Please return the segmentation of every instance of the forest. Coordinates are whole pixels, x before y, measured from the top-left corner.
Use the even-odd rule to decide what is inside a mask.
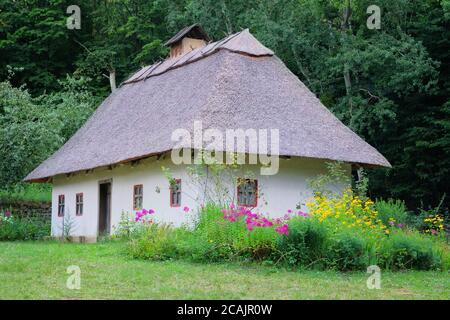
[[[273,51],[316,95],[339,119],[382,153],[393,164],[391,169],[367,169],[370,196],[374,198],[391,198],[404,200],[411,211],[439,207],[447,216],[450,203],[450,65],[450,0],[257,0],[253,1],[231,0],[78,0],[1,0],[0,5],[0,190],[11,190],[25,187],[21,181],[27,174],[68,140],[115,87],[141,67],[166,58],[168,50],[163,43],[184,27],[194,23],[200,24],[213,40],[217,40],[248,27],[256,38]],[[381,24],[379,29],[369,29],[367,8],[375,3],[381,10]],[[80,29],[67,27],[68,7],[75,4],[81,9]]]

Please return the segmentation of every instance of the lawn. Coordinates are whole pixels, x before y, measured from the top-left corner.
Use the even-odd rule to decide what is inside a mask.
[[[78,244],[51,242],[2,242],[0,246],[0,299],[450,299],[450,278],[448,272],[383,272],[380,290],[369,290],[366,286],[367,274],[363,272],[344,273],[311,271],[291,271],[253,265],[227,264],[195,264],[181,261],[155,262],[129,259],[124,253],[122,243],[107,242],[95,244]],[[66,270],[69,265],[78,265],[81,270],[81,290],[71,290],[66,288],[67,275]]]

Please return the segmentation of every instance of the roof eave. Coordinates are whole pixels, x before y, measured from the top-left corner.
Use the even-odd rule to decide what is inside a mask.
[[[84,171],[89,170],[93,170],[110,166],[115,165],[125,164],[134,161],[145,159],[154,156],[158,156],[172,151],[172,149],[163,151],[151,153],[126,159],[113,163],[106,164],[94,167],[89,168],[85,168],[78,170],[58,173],[52,176],[44,177],[33,177],[33,172],[23,179],[24,182],[33,183],[50,183],[54,176],[58,175],[67,174],[75,174]],[[333,161],[340,161],[354,165],[370,169],[375,168],[392,168],[392,166],[387,159],[384,158],[385,163],[369,163],[346,160],[343,160],[327,158],[323,158],[307,156],[291,155],[285,154],[281,154],[278,156],[284,156],[304,158]]]

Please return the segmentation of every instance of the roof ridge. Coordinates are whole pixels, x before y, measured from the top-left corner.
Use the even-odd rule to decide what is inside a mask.
[[[248,28],[247,28],[215,42],[210,43],[204,47],[198,48],[178,57],[166,59],[149,66],[146,66],[147,70],[141,73],[139,73],[142,69],[135,73],[121,84],[122,85],[129,84],[141,81],[151,77],[160,75],[174,69],[179,68],[207,57],[221,50],[225,50],[241,54],[245,54],[253,56],[270,56],[274,55],[273,51],[267,48],[263,45],[250,33]],[[233,40],[239,39],[242,35],[245,44],[247,42],[252,42],[253,46],[247,44],[247,48],[240,48],[240,43],[232,44]],[[157,71],[159,70],[162,66],[162,71]],[[185,58],[190,55],[188,59]]]

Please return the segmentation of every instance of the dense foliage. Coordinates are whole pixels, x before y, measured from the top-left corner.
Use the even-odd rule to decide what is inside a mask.
[[[24,87],[14,88],[9,81],[0,82],[0,147],[2,151],[0,165],[0,185],[5,186],[10,186],[20,181],[40,163],[52,153],[75,132],[90,115],[99,101],[86,89],[86,80],[82,78],[78,79],[68,77],[63,81],[59,81],[62,90],[56,92],[33,97]]]
[[[66,8],[73,3],[67,0],[5,0],[0,3],[0,113],[1,183],[15,183],[66,140],[93,110],[92,95],[103,99],[110,90],[110,78],[115,75],[118,83],[142,65],[154,62],[165,57],[168,51],[162,44],[182,27],[197,21],[216,40],[247,27],[259,40],[272,49],[286,64],[340,119],[382,152],[393,165],[393,169],[377,169],[370,172],[370,189],[372,196],[402,198],[409,208],[436,206],[443,195],[448,194],[442,206],[449,207],[450,188],[447,182],[450,168],[450,104],[449,100],[450,4],[449,0],[380,0],[375,3],[381,8],[381,30],[368,30],[366,8],[374,2],[367,0],[258,0],[254,1],[224,0],[86,1],[81,2],[81,29],[70,30],[66,28]],[[92,78],[83,91],[69,90],[64,85],[67,74]]]
[[[0,241],[32,240],[40,240],[50,236],[50,220],[42,217],[18,217],[9,211],[0,212]]]
[[[332,199],[322,196],[318,196],[310,202],[310,214],[290,211],[286,216],[276,219],[264,217],[245,208],[231,206],[225,210],[211,204],[200,210],[199,219],[193,227],[174,228],[168,225],[157,222],[158,214],[151,211],[139,212],[134,220],[124,215],[116,236],[128,239],[128,253],[135,258],[155,260],[184,259],[199,262],[250,261],[284,267],[308,269],[328,269],[345,271],[354,270],[364,270],[370,265],[377,265],[383,269],[398,270],[410,269],[425,270],[439,269],[444,271],[450,267],[450,252],[439,226],[434,226],[435,233],[420,233],[408,225],[399,223],[392,216],[385,225],[381,220],[373,202],[369,200],[362,201],[350,191],[339,197]],[[390,204],[383,204],[386,209]]]

